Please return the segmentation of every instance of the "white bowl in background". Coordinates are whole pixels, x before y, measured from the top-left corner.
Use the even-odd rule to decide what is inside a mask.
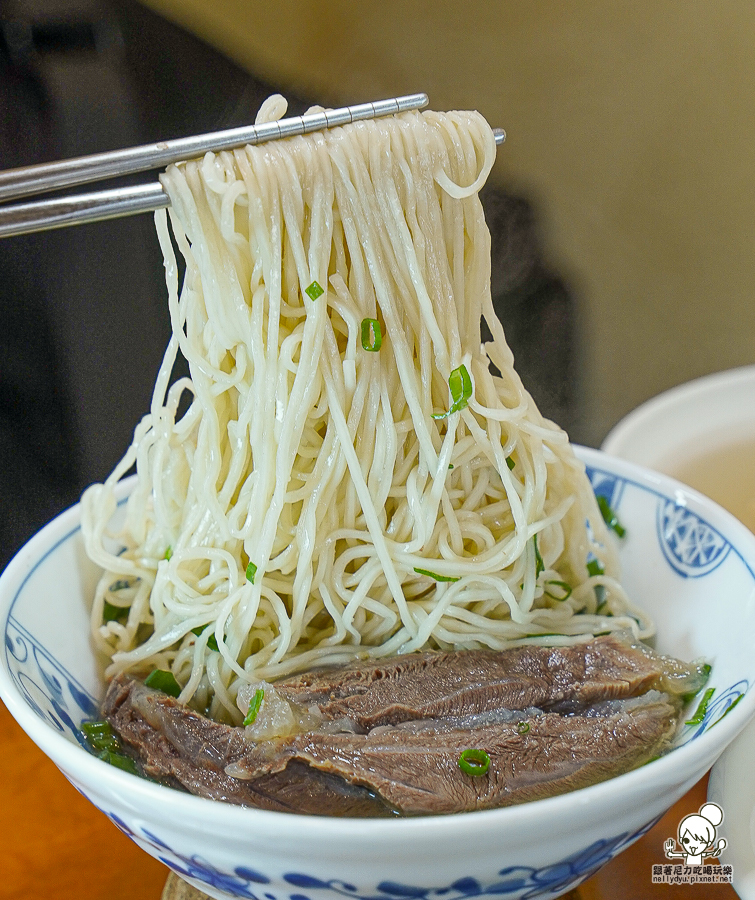
[[[597,785],[557,797],[503,809],[455,815],[383,820],[312,817],[242,808],[189,795],[131,775],[90,755],[77,733],[81,721],[94,715],[105,687],[88,638],[88,612],[97,573],[84,555],[77,506],[55,519],[21,550],[0,578],[0,628],[5,638],[0,670],[0,696],[22,727],[83,794],[139,845],[198,888],[215,898],[348,898],[450,900],[493,894],[514,898],[556,897],[575,887],[639,837],[706,772],[755,712],[755,535],[715,504],[672,480],[593,450],[579,449],[596,492],[606,497],[628,530],[620,548],[626,588],[637,603],[652,613],[658,625],[657,649],[688,659],[705,657],[714,665],[709,684],[717,689],[701,724],[683,726],[672,752],[646,766]],[[659,846],[657,863],[665,863]]]
[[[648,401],[622,419],[609,434],[601,448],[605,451],[676,477],[713,498],[755,531],[755,369],[754,365],[714,374],[683,384]],[[752,722],[724,753],[711,772],[708,791],[709,799],[719,804],[726,814],[722,828],[729,844],[720,859],[733,867],[734,887],[743,900],[755,900],[755,722]]]
[[[755,531],[755,364],[706,376],[675,387],[649,400],[631,412],[614,427],[603,442],[602,449],[611,454],[672,476],[713,498]]]

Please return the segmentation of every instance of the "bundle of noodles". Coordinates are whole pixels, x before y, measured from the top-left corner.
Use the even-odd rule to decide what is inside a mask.
[[[182,291],[165,212],[156,215],[165,260],[173,334],[157,379],[151,411],[138,425],[131,448],[105,484],[92,486],[83,497],[85,542],[89,556],[104,569],[92,610],[94,641],[110,658],[109,673],[171,669],[182,688],[181,698],[219,717],[238,718],[237,692],[244,683],[276,678],[308,667],[429,648],[499,648],[528,641],[573,642],[593,633],[627,629],[648,633],[617,583],[616,559],[583,468],[560,429],[542,418],[517,375],[490,297],[490,241],[478,195],[495,157],[494,135],[479,113],[405,114],[215,155],[170,167],[162,179],[171,200],[170,225],[187,267]],[[121,533],[108,535],[116,483],[135,461],[137,474]],[[178,348],[189,362],[191,377],[167,387]],[[286,104],[271,97],[257,120],[281,116]],[[178,417],[179,397],[191,391],[189,410]],[[494,339],[481,345],[481,317]]]

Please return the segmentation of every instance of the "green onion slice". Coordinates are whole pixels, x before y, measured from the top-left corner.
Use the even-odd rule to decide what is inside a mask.
[[[475,777],[484,776],[487,772],[490,765],[490,755],[485,751],[478,748],[468,748],[461,752],[458,762],[459,768],[466,774]]]
[[[537,535],[534,535],[533,538],[535,557],[535,567],[536,565],[535,576],[537,580],[538,576],[545,570],[544,562],[540,553],[537,542]]]
[[[264,689],[258,688],[255,692],[249,706],[247,714],[243,721],[243,725],[246,726],[252,725],[256,719],[262,704],[264,697]]]
[[[257,571],[257,567],[254,563],[250,561],[247,567],[246,572],[246,578],[250,583],[254,584],[254,579]]]
[[[107,601],[104,600],[102,621],[105,623],[112,621],[124,621],[128,618],[130,607],[118,606]]]
[[[214,632],[208,637],[206,645],[209,649],[217,652],[219,649]],[[192,633],[199,636],[203,633],[206,628],[212,628],[212,626],[199,626],[193,629],[192,628]]]
[[[621,525],[615,513],[610,506],[605,496],[599,495],[597,501],[601,514],[606,525],[616,533],[620,537],[624,537],[626,533],[626,529]]]
[[[118,768],[137,776],[140,774],[134,760],[122,753],[110,751],[103,751],[99,756],[99,758]]]
[[[530,730],[530,724],[525,721],[520,721],[517,725],[517,733],[521,735],[528,733]]]
[[[378,319],[366,318],[361,321],[361,344],[363,349],[370,352],[376,352],[380,350],[382,343],[382,331]]]
[[[180,686],[171,672],[163,670],[154,669],[147,677],[143,683],[147,686],[159,690],[173,697],[178,697],[181,691]]]
[[[710,700],[715,691],[715,688],[710,688],[705,691],[696,711],[691,719],[686,721],[685,724],[692,725],[701,724],[705,717]]]
[[[599,559],[594,558],[588,561],[586,568],[590,577],[597,576],[604,574],[605,568]],[[596,612],[600,612],[606,603],[605,596],[605,585],[597,585],[594,590],[597,602]]]
[[[421,568],[415,567],[414,571],[418,574],[430,577],[439,582],[456,582],[461,579],[458,577],[446,576],[427,570]]]
[[[562,593],[558,596],[545,588],[544,593],[550,598],[560,602],[567,600],[572,595],[572,587],[566,582],[558,580],[547,580],[544,585],[553,585],[556,587],[561,589]]]
[[[119,751],[121,746],[118,738],[113,732],[109,722],[102,720],[82,722],[81,726],[81,730],[85,737],[88,744],[94,749],[102,751]]]
[[[442,419],[466,407],[472,395],[472,381],[466,366],[462,364],[457,368],[452,371],[449,377],[449,387],[453,403],[446,413],[431,415],[435,419]]]
[[[173,551],[171,546],[168,546],[165,552],[164,557],[165,560],[170,560],[172,556]]]
[[[81,729],[87,743],[98,758],[135,775],[140,775],[134,760],[122,752],[122,746],[118,737],[113,731],[109,723],[105,720],[82,722]]]
[[[324,290],[320,284],[315,280],[305,289],[305,291],[312,301],[317,300],[324,292]]]
[[[506,456],[506,463],[509,470],[513,470],[516,464],[512,457],[508,456],[507,458]]]

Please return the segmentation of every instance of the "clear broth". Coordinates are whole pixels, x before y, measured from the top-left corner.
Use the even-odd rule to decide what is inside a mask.
[[[720,447],[672,467],[671,475],[710,497],[731,512],[755,533],[755,437]]]

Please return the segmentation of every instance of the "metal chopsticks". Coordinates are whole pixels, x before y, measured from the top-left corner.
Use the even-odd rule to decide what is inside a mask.
[[[84,156],[56,162],[39,164],[0,172],[0,202],[164,167],[172,163],[202,155],[209,150],[216,151],[308,133],[361,120],[375,118],[425,107],[429,101],[425,93],[412,95],[298,116],[267,123]],[[0,237],[16,235],[120,217],[167,207],[169,200],[160,182],[101,190],[38,201],[0,205]],[[496,143],[503,143],[506,134],[500,129],[495,129]]]

